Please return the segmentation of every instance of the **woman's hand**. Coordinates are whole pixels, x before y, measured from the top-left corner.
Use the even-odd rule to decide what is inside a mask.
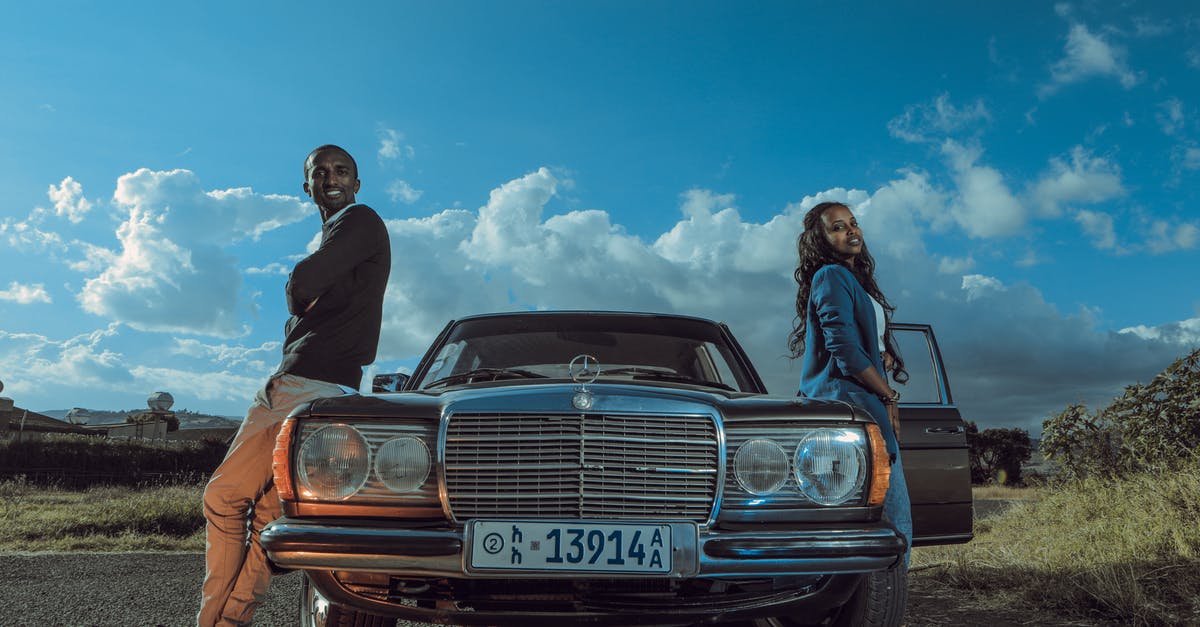
[[[881,353],[884,372],[885,379],[892,370],[895,364],[895,360],[890,352],[884,351],[886,352]]]
[[[899,443],[901,436],[901,427],[899,417],[898,405],[895,403],[889,403],[885,405],[888,417],[889,420],[898,443]]]

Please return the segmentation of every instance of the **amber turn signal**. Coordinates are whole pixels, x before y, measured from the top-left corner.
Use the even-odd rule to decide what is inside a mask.
[[[874,424],[867,424],[867,430],[872,456],[872,477],[869,495],[868,504],[872,506],[882,505],[890,483],[890,463],[885,441],[878,425]],[[278,477],[276,481],[278,487]]]
[[[272,465],[275,487],[280,499],[286,501],[293,500],[296,496],[291,476],[290,457],[291,442],[296,426],[296,419],[290,418],[284,421],[277,438],[272,458]]]

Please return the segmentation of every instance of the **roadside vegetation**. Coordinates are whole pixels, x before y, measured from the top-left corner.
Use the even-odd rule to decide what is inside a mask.
[[[16,479],[0,482],[0,552],[89,551],[202,551],[204,544],[204,521],[201,510],[202,485],[166,485],[138,488],[119,486],[94,487],[82,490],[55,488]]]
[[[994,487],[976,488],[977,512],[980,499],[998,499],[1006,503],[998,514],[976,517],[975,539],[970,544],[921,548],[913,552],[913,569],[949,598],[969,599],[981,609],[1029,608],[1030,612],[1091,624],[1179,625],[1200,623],[1200,462],[1200,353],[1200,349],[1172,364],[1149,383],[1132,385],[1109,406],[1094,412],[1075,404],[1044,422],[1041,451],[1055,471],[1032,488]]]

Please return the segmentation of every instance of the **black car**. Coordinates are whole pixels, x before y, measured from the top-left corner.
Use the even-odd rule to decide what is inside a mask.
[[[899,624],[906,601],[905,540],[881,515],[890,470],[879,429],[865,412],[846,403],[770,395],[726,325],[686,316],[603,312],[523,312],[475,316],[449,322],[410,377],[385,381],[399,392],[321,399],[301,408],[284,424],[275,455],[275,480],[286,514],[263,530],[261,541],[275,565],[306,571],[301,622],[318,625],[392,624],[396,618],[451,624],[672,624],[763,619],[786,624]],[[898,325],[912,377],[902,407],[904,458],[913,504],[916,544],[964,542],[971,538],[971,500],[965,436],[928,326]]]

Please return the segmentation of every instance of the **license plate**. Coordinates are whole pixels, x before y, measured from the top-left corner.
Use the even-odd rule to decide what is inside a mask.
[[[478,570],[576,571],[580,572],[670,574],[672,567],[672,547],[671,526],[666,524],[590,523],[586,522],[472,521],[470,528],[470,568]]]

